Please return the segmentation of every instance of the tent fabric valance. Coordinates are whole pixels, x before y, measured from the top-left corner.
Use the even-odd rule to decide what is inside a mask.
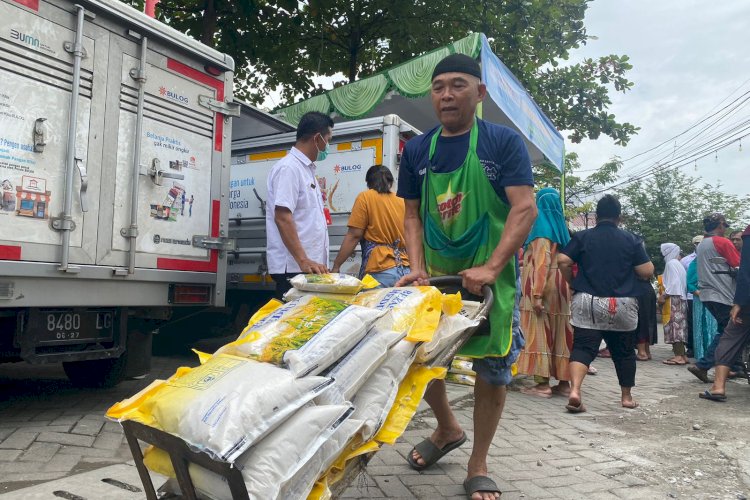
[[[396,114],[416,127],[432,127],[435,122],[428,95],[430,90],[432,72],[439,61],[451,53],[462,53],[479,60],[482,70],[482,79],[487,87],[488,95],[482,106],[483,117],[490,121],[512,127],[524,137],[534,163],[549,161],[562,173],[564,153],[564,140],[551,121],[541,110],[518,80],[492,51],[485,35],[474,33],[465,38],[429,52],[386,70],[276,111],[277,115],[293,125],[297,124],[304,113],[311,111],[333,113],[345,119],[356,119],[371,115]]]

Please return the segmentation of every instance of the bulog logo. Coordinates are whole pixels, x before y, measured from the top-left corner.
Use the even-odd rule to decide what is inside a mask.
[[[161,96],[180,103],[185,104],[189,104],[189,98],[186,96],[178,94],[170,90],[163,86],[160,85],[159,92]]]

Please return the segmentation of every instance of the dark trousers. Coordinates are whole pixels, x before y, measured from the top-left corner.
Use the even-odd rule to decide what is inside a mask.
[[[730,316],[731,306],[716,302],[706,301],[702,303],[716,319],[718,326],[718,331],[707,348],[705,354],[701,359],[696,361],[696,366],[701,369],[708,370],[712,368],[715,364],[715,355],[716,349],[720,341],[722,335],[730,320]]]
[[[282,274],[271,274],[271,276],[274,281],[276,285],[276,291],[275,298],[282,300],[283,296],[286,292],[292,288],[292,287],[288,280],[293,277],[299,273],[284,273]]]
[[[742,324],[729,322],[722,335],[715,352],[715,364],[732,367],[736,364],[736,360],[740,357],[743,349],[750,339],[750,308],[745,307],[739,317],[742,321]]]
[[[573,346],[570,357],[571,362],[578,362],[588,366],[596,358],[601,341],[604,340],[610,352],[612,360],[615,366],[620,387],[631,387],[635,386],[636,363],[635,348],[637,331],[626,332],[606,331],[574,327]]]

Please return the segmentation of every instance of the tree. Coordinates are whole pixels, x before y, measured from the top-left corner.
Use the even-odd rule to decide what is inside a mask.
[[[707,214],[713,212],[723,212],[729,220],[735,222],[744,227],[750,207],[750,196],[740,197],[722,192],[719,187],[701,183],[699,178],[692,177],[673,169],[656,172],[653,177],[636,182],[618,191],[623,208],[624,224],[626,228],[642,236],[645,240],[647,250],[658,270],[663,270],[664,261],[660,251],[660,244],[667,242],[677,243],[686,254],[692,251],[692,238],[703,233],[702,219]]]
[[[572,142],[607,135],[623,146],[638,129],[631,124],[618,122],[608,111],[610,91],[625,92],[634,85],[624,76],[631,67],[626,56],[611,55],[562,66],[572,51],[589,41],[584,25],[584,16],[589,0],[456,0],[451,2],[379,0],[245,0],[162,0],[156,9],[160,20],[232,56],[237,64],[236,94],[255,103],[261,103],[272,89],[279,89],[288,104],[324,91],[314,83],[313,77],[345,75],[336,85],[374,73],[475,32],[487,34],[494,50],[561,130],[568,130]],[[142,5],[142,0],[122,0],[133,5]]]

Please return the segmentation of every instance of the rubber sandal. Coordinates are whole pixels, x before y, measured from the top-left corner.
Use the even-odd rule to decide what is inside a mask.
[[[569,403],[565,407],[567,411],[574,414],[586,412],[586,409],[582,402],[581,402],[576,406]]]
[[[642,356],[636,355],[636,360],[639,361],[648,361],[650,358],[646,355]]]
[[[699,398],[705,399],[718,402],[726,402],[727,398],[726,395],[722,394],[716,394],[712,393],[708,390],[703,391],[705,392],[699,394]]]
[[[671,359],[666,359],[668,360],[663,360],[662,363],[666,365],[676,365],[680,364],[678,362]]]
[[[502,492],[494,481],[490,478],[486,476],[476,476],[465,480],[463,484],[467,497],[471,498],[473,494],[477,492],[496,493],[502,495]]]
[[[633,403],[632,405],[628,405],[621,403],[622,407],[626,409],[635,409],[639,407],[641,405],[637,402],[635,401],[631,402]]]
[[[594,366],[589,366],[587,372],[588,375],[596,375],[598,372],[597,368],[593,367]]]
[[[407,457],[407,461],[412,469],[419,471],[423,470],[438,462],[444,456],[449,452],[461,446],[468,438],[464,431],[462,438],[447,444],[443,448],[439,448],[428,438],[424,439],[423,441],[414,447]],[[426,463],[423,465],[418,463],[413,457],[413,453],[415,450],[419,453],[422,459]]]
[[[700,368],[694,365],[687,367],[688,371],[704,383],[710,383],[708,376],[707,371]]]

